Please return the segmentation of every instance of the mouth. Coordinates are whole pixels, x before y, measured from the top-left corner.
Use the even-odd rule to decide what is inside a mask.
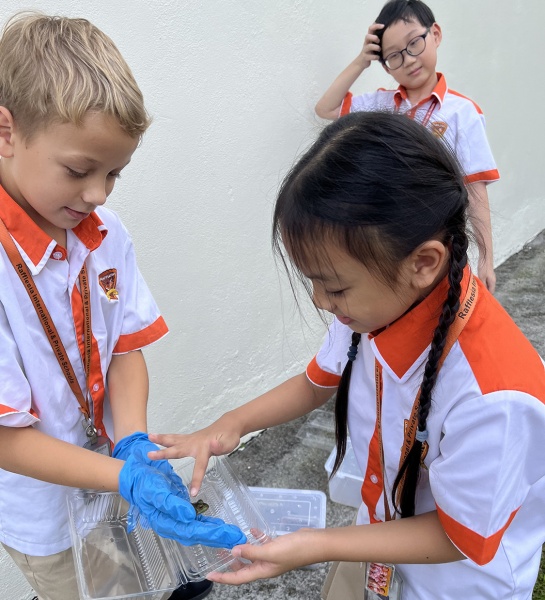
[[[65,207],[65,212],[73,219],[78,220],[82,220],[88,216],[90,214],[87,212],[82,212],[74,210],[68,207]]]
[[[414,76],[418,74],[421,70],[421,66],[418,67],[409,72],[409,76]]]
[[[336,315],[336,317],[339,321],[340,322],[345,325],[348,325],[353,322],[353,319],[343,316]]]

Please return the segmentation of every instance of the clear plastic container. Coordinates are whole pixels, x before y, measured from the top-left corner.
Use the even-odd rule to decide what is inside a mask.
[[[342,463],[336,474],[329,481],[329,495],[332,501],[351,506],[355,508],[359,508],[362,502],[361,493],[361,489],[363,482],[363,475],[355,456],[350,439],[347,439],[346,453]],[[325,464],[325,468],[329,476],[331,476],[336,455],[336,449],[334,447]]]
[[[296,434],[303,444],[310,447],[319,448],[326,450],[330,450],[335,444],[335,424],[333,412],[316,409],[309,414],[308,418]]]
[[[142,526],[138,519],[135,528],[129,533],[127,527],[128,504],[117,493],[88,490],[76,490],[69,500],[70,527],[80,595],[81,600],[159,600],[166,593],[190,581],[200,581],[213,571],[227,571],[236,560],[228,550],[207,547],[202,545],[184,546],[172,540],[161,538],[150,529]],[[246,535],[250,543],[263,544],[273,533],[248,488],[237,475],[225,457],[212,457],[198,497],[210,506],[205,515],[221,518],[227,523],[237,525]],[[193,458],[173,462],[174,468],[185,484],[189,484],[193,469]]]
[[[316,490],[307,490],[272,488],[251,487],[249,488],[263,515],[267,520],[271,529],[279,535],[296,531],[302,527],[317,528],[326,528],[326,496],[324,492]]]
[[[308,490],[273,488],[249,487],[250,491],[254,497],[261,511],[272,529],[279,535],[291,533],[303,527],[316,528],[326,528],[326,505],[327,499],[324,492],[317,490]],[[312,564],[303,569],[316,569],[320,564]]]

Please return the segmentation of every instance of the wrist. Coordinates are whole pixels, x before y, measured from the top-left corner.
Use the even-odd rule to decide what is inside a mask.
[[[352,64],[357,70],[359,75],[365,70],[370,67],[371,61],[364,55],[360,54],[354,60]]]
[[[238,408],[223,414],[215,423],[220,426],[222,430],[227,430],[231,434],[240,438],[244,435],[253,431],[252,429],[246,432],[246,425],[241,413],[237,414]]]

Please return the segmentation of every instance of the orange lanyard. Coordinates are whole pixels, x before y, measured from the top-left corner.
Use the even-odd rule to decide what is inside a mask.
[[[447,356],[472,314],[478,295],[478,288],[474,277],[471,273],[468,288],[459,308],[455,319],[448,330],[446,342],[437,369],[437,373],[442,366]],[[381,422],[383,389],[382,374],[382,368],[379,362],[375,359],[376,408],[376,416],[380,453],[380,458],[383,482],[383,493],[385,513],[385,519],[388,521],[392,519],[386,492],[384,453]],[[418,413],[421,389],[419,389],[412,407],[410,418],[405,429],[405,435],[399,463],[399,469],[410,452],[414,442],[418,424]]]
[[[431,100],[430,105],[421,123],[425,127],[428,123],[438,103],[438,99],[434,96]],[[414,119],[416,115],[419,105],[416,105],[410,109],[405,113],[409,118]],[[399,109],[396,105],[395,113],[399,112]]]
[[[63,373],[72,391],[78,402],[85,421],[84,426],[87,437],[93,442],[97,437],[97,432],[92,419],[88,398],[84,396],[67,353],[49,312],[37,289],[31,274],[27,271],[22,257],[11,237],[2,219],[0,219],[0,241],[4,248],[30,299]],[[89,395],[89,387],[92,341],[90,292],[85,264],[83,264],[79,277],[84,317],[84,354],[83,358],[87,389]]]

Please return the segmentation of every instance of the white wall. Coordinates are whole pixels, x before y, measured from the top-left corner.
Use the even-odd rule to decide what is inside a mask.
[[[190,432],[303,368],[317,347],[323,328],[311,309],[307,311],[312,327],[304,323],[292,302],[288,286],[275,265],[270,248],[271,212],[278,184],[295,157],[313,138],[321,125],[312,113],[316,100],[342,68],[359,52],[365,31],[382,6],[384,0],[322,0],[261,2],[246,0],[207,2],[200,0],[28,0],[22,4],[13,0],[0,6],[1,21],[17,9],[38,8],[46,12],[87,17],[112,37],[133,69],[155,121],[109,201],[132,232],[142,270],[170,326],[171,335],[146,352],[151,374],[150,430]],[[545,193],[540,185],[545,114],[539,107],[545,92],[541,35],[545,3],[519,0],[429,0],[445,35],[438,62],[452,87],[478,101],[487,116],[489,136],[503,179],[490,188],[497,264],[545,227]],[[0,555],[0,598],[8,600],[27,599],[28,587]],[[359,92],[393,84],[377,65],[354,88]]]

